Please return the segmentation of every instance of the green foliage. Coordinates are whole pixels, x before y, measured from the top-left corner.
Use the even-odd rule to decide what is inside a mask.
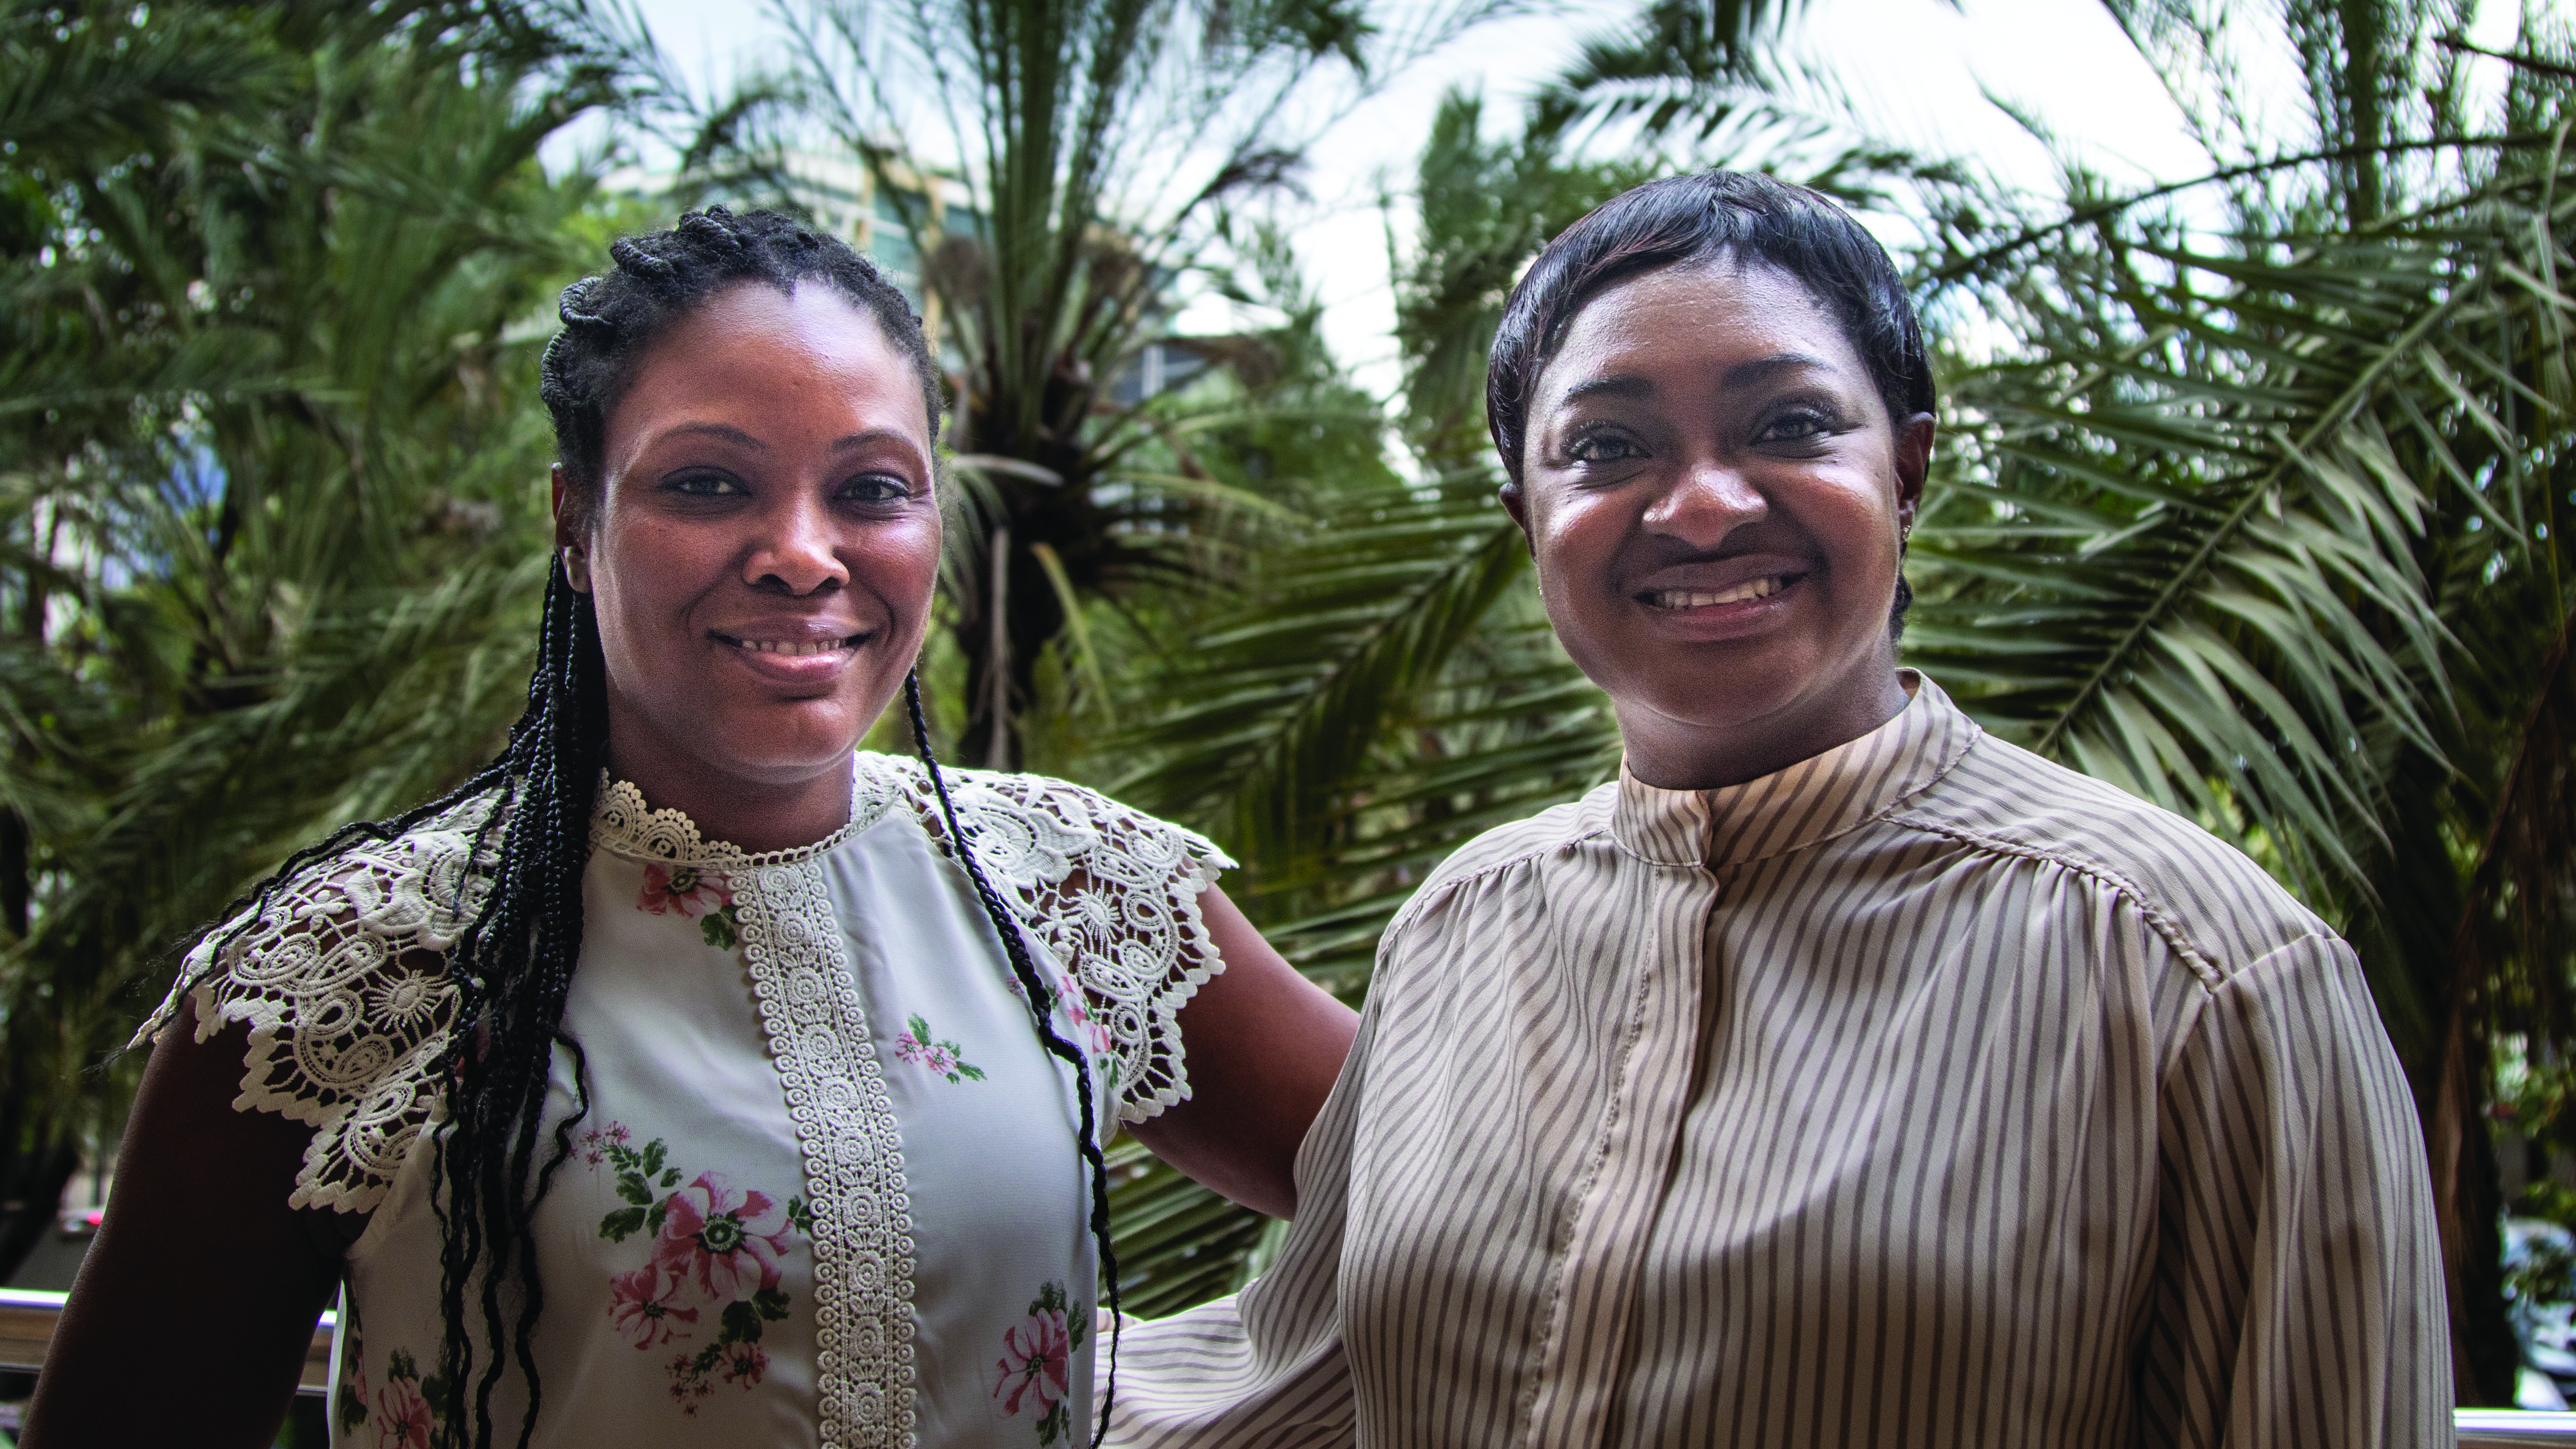
[[[265,7],[13,5],[0,13],[0,328],[0,653],[0,1201],[0,1262],[13,1262],[42,1227],[81,1138],[113,1125],[126,1067],[96,1077],[172,964],[166,954],[288,850],[334,823],[415,802],[487,755],[521,699],[543,554],[547,436],[533,397],[533,322],[574,262],[564,237],[590,194],[586,175],[549,180],[534,153],[568,118],[617,96],[616,68],[579,28],[506,6],[314,3]]]

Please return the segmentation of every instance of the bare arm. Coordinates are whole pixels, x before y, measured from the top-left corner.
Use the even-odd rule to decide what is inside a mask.
[[[1156,1155],[1228,1198],[1274,1217],[1292,1217],[1296,1206],[1294,1157],[1339,1073],[1357,1029],[1357,1014],[1296,972],[1258,933],[1221,890],[1211,887],[1200,896],[1201,914],[1227,967],[1189,1000],[1179,1015],[1192,1097],[1129,1130]]]
[[[27,1449],[188,1444],[214,1449],[262,1449],[272,1443],[292,1397],[318,1317],[341,1273],[341,1251],[363,1218],[291,1209],[288,1200],[311,1129],[273,1114],[233,1110],[247,1052],[247,1027],[238,1024],[198,1044],[191,1004],[152,1053],[128,1125],[107,1215],[82,1264],[39,1380],[22,1443]]]

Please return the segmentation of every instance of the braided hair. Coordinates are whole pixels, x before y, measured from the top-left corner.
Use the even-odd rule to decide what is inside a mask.
[[[453,792],[389,820],[354,823],[293,857],[245,900],[261,908],[293,873],[361,839],[387,840],[442,811],[489,793],[499,801],[477,828],[472,858],[481,859],[493,831],[501,836],[489,891],[448,958],[459,996],[440,1070],[449,1084],[435,1147],[433,1207],[440,1225],[443,1338],[432,1393],[441,1399],[441,1446],[493,1444],[492,1395],[514,1362],[528,1389],[515,1444],[530,1443],[543,1397],[531,1343],[544,1303],[532,1214],[573,1149],[572,1134],[590,1109],[583,1051],[560,1023],[580,950],[590,821],[608,746],[605,668],[592,596],[572,588],[560,555],[549,573],[529,702],[500,757]],[[903,296],[847,244],[776,212],[709,209],[684,215],[673,229],[612,243],[613,270],[566,287],[558,311],[564,326],[543,354],[540,393],[553,419],[571,519],[585,521],[601,495],[606,421],[650,343],[719,291],[740,283],[827,285],[869,313],[919,376],[934,437],[942,411],[939,377],[920,322]],[[1087,1061],[1053,1026],[1054,992],[1039,974],[1010,912],[977,861],[929,743],[915,675],[904,684],[912,734],[939,805],[948,849],[965,870],[1013,972],[1043,1050],[1074,1069],[1082,1160],[1089,1178],[1089,1220],[1113,1317],[1111,1370],[1099,1411],[1103,1434],[1115,1392],[1116,1260],[1108,1234],[1108,1177]],[[548,1135],[540,1133],[555,1049],[569,1053],[579,1100]],[[468,1315],[478,1318],[492,1357],[479,1366]]]

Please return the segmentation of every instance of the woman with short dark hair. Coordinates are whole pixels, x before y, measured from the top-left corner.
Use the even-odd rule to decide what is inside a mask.
[[[1761,177],[1715,173],[1662,180],[1611,201],[1551,243],[1513,293],[1493,350],[1488,414],[1555,631],[1615,707],[1626,751],[1618,781],[1470,843],[1433,873],[1387,931],[1354,1052],[1297,1161],[1301,1213],[1275,1267],[1238,1297],[1130,1333],[1113,1437],[1132,1444],[1453,1449],[1463,1445],[2024,1446],[2438,1444],[2452,1436],[2445,1306],[2422,1147],[2405,1086],[2349,947],[2248,860],[2185,820],[1983,734],[1931,681],[1896,664],[1905,554],[1934,435],[1932,381],[1915,315],[1883,250],[1830,201]]]
[[[501,758],[450,795],[303,850],[200,944],[143,1038],[156,1042],[120,1157],[116,1188],[38,1385],[28,1447],[270,1444],[326,1300],[340,1293],[330,1421],[337,1446],[1064,1446],[1089,1437],[1094,1287],[1110,1264],[1102,1146],[1121,1125],[1201,1180],[1276,1214],[1294,1206],[1288,1163],[1348,1044],[1351,1015],[1271,953],[1212,881],[1227,860],[1204,840],[1059,780],[941,769],[930,755],[914,677],[941,553],[938,372],[909,304],[846,244],[781,215],[708,210],[611,247],[614,269],[566,289],[541,384],[557,430],[556,543],[529,706]],[[920,759],[853,751],[900,692]]]

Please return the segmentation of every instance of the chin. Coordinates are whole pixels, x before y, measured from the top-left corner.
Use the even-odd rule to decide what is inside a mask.
[[[1615,698],[1678,725],[1720,734],[1760,727],[1811,703],[1813,678],[1773,668],[1710,667],[1714,661],[1675,660],[1672,668],[1626,679],[1604,689]]]
[[[802,781],[835,769],[844,769],[871,721],[857,719],[853,711],[798,706],[785,710],[762,710],[748,718],[726,720],[711,732],[716,747],[706,753],[717,756],[723,769],[741,777],[775,783]]]

